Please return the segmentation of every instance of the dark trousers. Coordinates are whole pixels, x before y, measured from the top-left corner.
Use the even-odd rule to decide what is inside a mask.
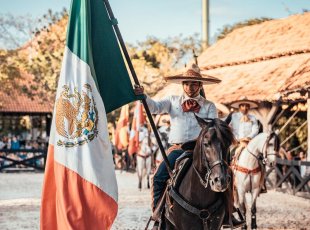
[[[153,190],[152,194],[153,196],[153,207],[152,205],[153,210],[155,209],[160,198],[162,196],[165,189],[167,180],[169,179],[169,175],[168,171],[164,162],[161,162],[153,178],[153,187],[152,185]],[[184,151],[185,150],[177,149],[179,150],[174,150],[167,156],[168,158],[169,163],[173,170],[176,161],[179,156],[181,156]]]

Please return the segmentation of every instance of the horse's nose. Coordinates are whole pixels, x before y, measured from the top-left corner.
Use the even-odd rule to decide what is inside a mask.
[[[218,176],[220,177],[215,177],[214,180],[214,182],[218,185],[222,186],[225,185],[226,180],[225,176]]]

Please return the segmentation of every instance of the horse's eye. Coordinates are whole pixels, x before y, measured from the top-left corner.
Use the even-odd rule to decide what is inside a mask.
[[[206,147],[209,147],[210,146],[210,142],[209,141],[205,141],[204,143],[203,141],[203,145]]]

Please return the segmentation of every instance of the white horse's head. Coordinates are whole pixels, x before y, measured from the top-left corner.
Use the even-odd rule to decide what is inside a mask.
[[[261,150],[262,155],[263,159],[263,164],[264,162],[267,166],[272,167],[274,166],[276,162],[276,158],[278,154],[279,150],[280,144],[279,138],[276,132],[269,132],[266,136],[266,138]]]

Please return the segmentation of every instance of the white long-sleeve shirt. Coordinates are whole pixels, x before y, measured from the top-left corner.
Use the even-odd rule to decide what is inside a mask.
[[[232,113],[232,119],[230,124],[233,130],[234,135],[237,140],[248,137],[252,139],[253,138],[257,135],[259,131],[258,124],[256,117],[254,115],[248,114],[249,121],[247,122],[242,122],[241,119],[243,116],[242,112]]]
[[[196,113],[196,115],[202,118],[217,118],[217,111],[215,106],[212,102],[207,100],[200,95],[194,98],[191,98],[186,95],[180,96],[170,96],[164,99],[157,101],[152,100],[151,98],[147,96],[146,101],[152,114],[162,114],[166,113],[170,114],[170,120],[171,124],[169,136],[169,144],[177,144],[186,142],[197,138],[201,130],[201,128],[198,123],[195,117],[193,112],[183,112],[181,104],[188,99],[192,99],[196,100],[201,107],[199,113]]]

